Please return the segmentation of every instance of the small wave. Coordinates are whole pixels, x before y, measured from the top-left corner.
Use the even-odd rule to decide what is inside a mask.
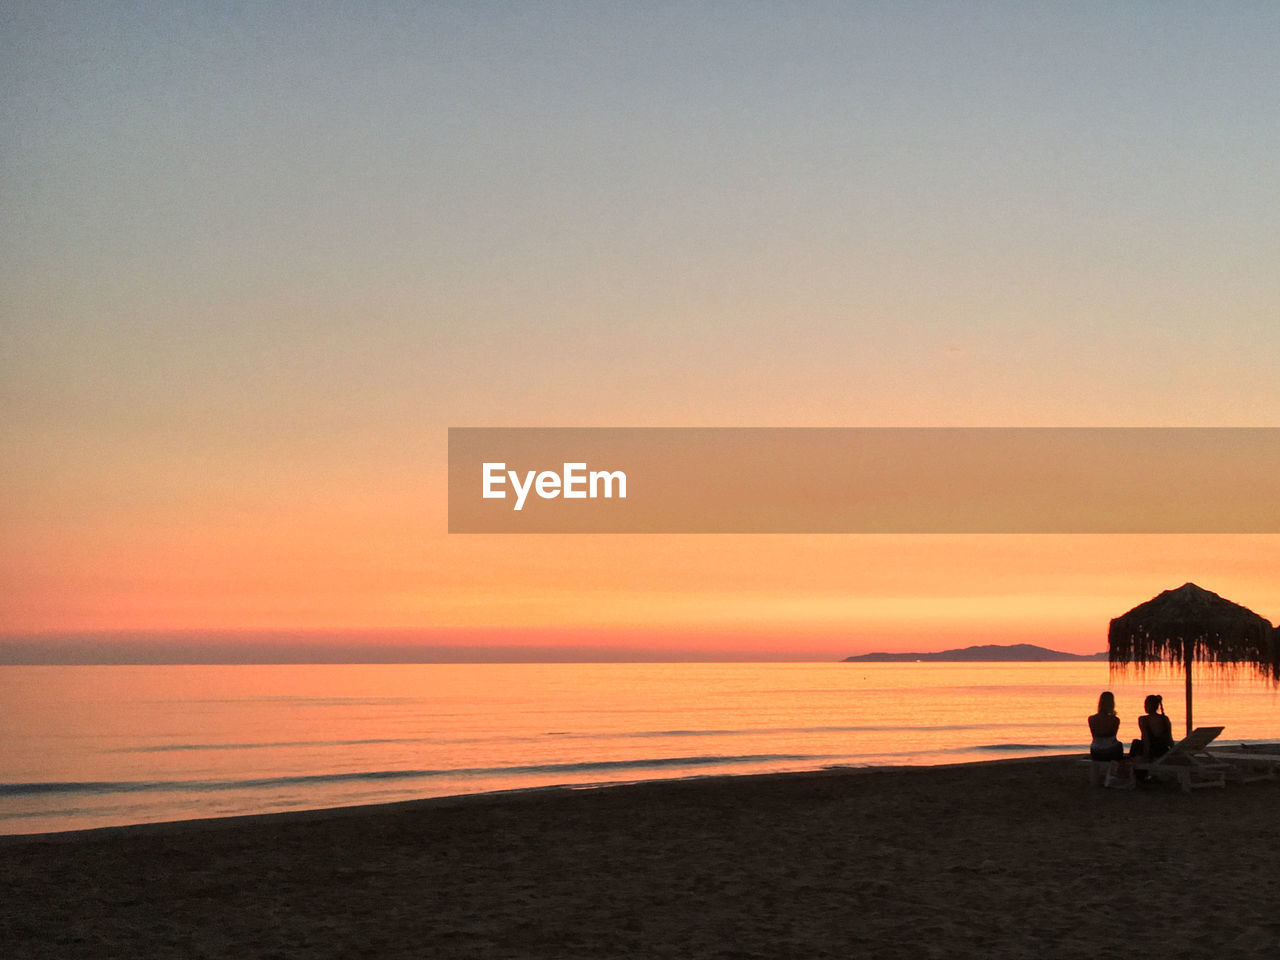
[[[214,698],[155,698],[138,702],[161,704],[228,704],[251,703],[277,703],[295,706],[332,706],[343,707],[368,705],[377,706],[428,703],[428,699],[423,697],[376,697],[353,697],[285,695],[260,695],[256,696]]]
[[[163,788],[162,782],[154,781],[93,781],[89,782],[24,782],[0,784],[0,796],[15,796],[57,794],[84,794],[130,792],[138,792]]]
[[[1053,727],[1059,725],[1047,722],[1040,723],[1012,722],[1000,723],[925,725],[882,724],[872,725],[831,725],[784,727],[756,727],[713,729],[690,729],[684,728],[630,731],[603,734],[571,731],[549,731],[545,736],[569,739],[634,739],[700,737],[757,736],[764,734],[866,733],[898,732],[948,732],[1013,729],[1025,730],[1031,727]]]
[[[175,743],[122,746],[108,751],[112,753],[154,753],[314,748],[407,744],[450,744],[508,742],[535,742],[543,738],[602,741],[611,740],[753,737],[764,735],[807,735],[837,733],[866,734],[907,731],[916,732],[951,732],[1014,729],[1026,730],[1038,726],[1050,727],[1053,723],[1001,723],[932,725],[827,725],[780,727],[756,727],[708,729],[682,728],[609,732],[552,730],[540,735],[500,737],[414,737],[223,743]]]
[[[995,752],[1050,751],[1075,751],[1084,752],[1088,747],[1080,744],[1053,744],[1037,743],[1033,744],[1021,743],[1001,743],[999,744],[985,744],[963,747],[951,748],[950,752],[986,751]]]
[[[763,754],[730,756],[721,755],[537,764],[507,767],[387,770],[302,775],[236,780],[193,780],[0,783],[0,797],[35,795],[215,791],[371,781],[422,779],[445,777],[515,776],[546,774],[599,773],[611,771],[716,766],[756,763],[787,763],[812,762],[831,759],[823,755],[787,754]]]
[[[298,741],[274,741],[250,743],[235,743],[215,744],[187,743],[124,747],[109,751],[115,753],[148,753],[227,750],[244,750],[282,748],[344,746],[419,743],[425,742],[425,738],[379,738],[369,739]]]

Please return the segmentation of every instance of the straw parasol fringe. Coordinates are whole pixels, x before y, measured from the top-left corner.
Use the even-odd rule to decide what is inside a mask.
[[[1183,670],[1186,682],[1186,718],[1188,734],[1192,728],[1192,664],[1206,664],[1213,673],[1234,675],[1243,669],[1269,679],[1272,684],[1280,684],[1280,629],[1273,629],[1271,622],[1248,609],[1189,582],[1181,587],[1164,592],[1111,621],[1108,639],[1111,671],[1144,673],[1149,663],[1163,663]]]

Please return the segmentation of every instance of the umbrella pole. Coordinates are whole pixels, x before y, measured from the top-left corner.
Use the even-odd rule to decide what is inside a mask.
[[[1185,654],[1184,670],[1185,674],[1186,729],[1186,733],[1189,738],[1193,729],[1192,720],[1192,660],[1190,648],[1188,647]]]

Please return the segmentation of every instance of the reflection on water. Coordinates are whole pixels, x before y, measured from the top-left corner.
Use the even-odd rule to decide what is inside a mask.
[[[1103,687],[1116,691],[1124,740],[1137,735],[1136,718],[1145,693],[1162,692],[1176,731],[1180,728],[1180,677],[1109,680],[1107,663],[1030,664],[538,664],[0,667],[0,833],[22,833],[126,823],[344,805],[562,784],[587,784],[697,775],[812,769],[842,765],[942,763],[1085,750],[1085,721]],[[1257,681],[1205,682],[1196,686],[1197,721],[1225,725],[1224,742],[1275,738],[1275,692]]]

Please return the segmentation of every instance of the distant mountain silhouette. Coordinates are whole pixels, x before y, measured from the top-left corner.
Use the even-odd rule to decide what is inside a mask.
[[[1109,655],[1105,652],[1083,655],[1056,651],[1030,644],[1015,644],[1011,645],[984,645],[927,653],[900,653],[880,652],[847,657],[843,662],[992,662],[1105,661]]]

